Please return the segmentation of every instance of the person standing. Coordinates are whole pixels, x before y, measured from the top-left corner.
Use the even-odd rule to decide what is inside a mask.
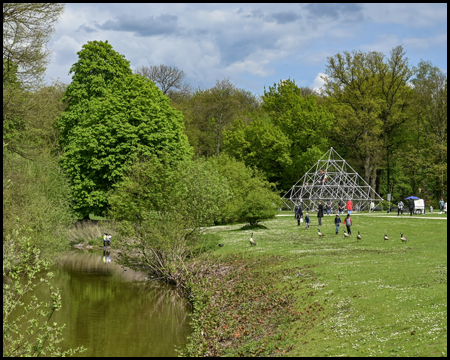
[[[348,215],[351,215],[351,212],[353,208],[353,204],[351,200],[349,199],[347,202],[346,207]]]
[[[439,200],[440,214],[442,214],[444,207],[444,203],[445,205],[443,198],[441,198],[440,202]]]
[[[103,244],[104,248],[106,245],[107,237],[107,233],[104,233],[103,240],[103,242],[104,246]]]
[[[302,208],[300,203],[298,206],[297,204],[296,214],[297,215],[295,215],[298,222],[298,226],[300,226],[301,220],[303,217],[303,213]]]
[[[370,207],[370,212],[373,212],[375,207],[375,203],[372,201],[371,200]]]
[[[318,222],[318,226],[322,226],[322,221],[321,221],[323,216],[323,212],[324,208],[323,209],[323,204],[319,201],[318,209],[316,209],[318,213],[317,212]]]
[[[335,220],[334,221],[336,228],[336,234],[338,234],[339,228],[340,223],[341,225],[341,220],[339,216],[339,214],[336,214]]]
[[[398,204],[398,215],[396,216],[399,216],[400,212],[402,217],[403,217],[403,211],[404,205],[401,199]]]
[[[415,204],[414,205],[414,201],[415,200],[411,199],[409,201],[408,207],[410,212],[410,216],[413,216]]]
[[[345,204],[344,203],[341,199],[339,202],[339,211],[340,215],[343,215],[344,211]]]
[[[350,216],[350,214],[348,214],[345,220],[345,224],[347,228],[347,232],[350,236],[351,234],[351,230],[352,220]]]
[[[326,207],[327,215],[330,216],[331,211],[331,207],[332,203],[330,199],[327,199],[326,203]]]
[[[305,215],[305,229],[309,228],[310,220],[309,215],[307,212]]]

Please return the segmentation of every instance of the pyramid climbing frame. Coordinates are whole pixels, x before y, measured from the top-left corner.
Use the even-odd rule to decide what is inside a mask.
[[[326,200],[330,199],[332,203],[332,212],[337,212],[340,199],[345,203],[350,199],[353,201],[353,210],[357,211],[368,210],[372,201],[377,207],[383,200],[367,183],[332,147],[298,182],[282,197],[283,202],[292,210],[301,202],[304,210],[312,210],[317,209],[320,200],[325,207]]]

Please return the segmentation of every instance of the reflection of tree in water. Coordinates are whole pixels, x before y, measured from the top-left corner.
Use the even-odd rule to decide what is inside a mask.
[[[107,251],[111,252],[108,256],[114,260],[114,250],[105,250],[100,251],[73,251],[66,257],[60,261],[61,267],[70,274],[70,286],[66,281],[66,294],[72,294],[71,305],[76,308],[74,316],[78,319],[86,316],[86,310],[94,317],[99,316],[100,325],[108,328],[117,326],[115,317],[130,319],[129,321],[120,321],[120,333],[133,334],[133,341],[148,341],[148,337],[152,336],[159,339],[163,333],[167,340],[160,340],[180,344],[190,332],[188,322],[188,309],[187,302],[173,286],[154,280],[149,280],[148,274],[123,267],[115,262],[104,262],[108,257]],[[153,324],[158,329],[149,328],[149,324]],[[117,329],[109,329],[113,332],[117,332]],[[96,338],[93,333],[89,338]],[[104,314],[104,320],[99,313]],[[87,331],[81,328],[77,331]],[[117,338],[119,342],[125,339]]]

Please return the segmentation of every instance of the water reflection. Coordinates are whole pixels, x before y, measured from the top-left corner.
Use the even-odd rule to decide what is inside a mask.
[[[165,284],[146,280],[146,274],[121,267],[114,260],[114,251],[109,249],[85,251],[75,250],[62,260],[55,271],[55,285],[61,289],[63,305],[62,310],[55,314],[53,320],[61,324],[67,324],[64,335],[63,349],[72,348],[82,345],[89,349],[82,356],[176,356],[174,345],[183,345],[190,332],[188,310],[185,300],[180,298],[173,288]]]

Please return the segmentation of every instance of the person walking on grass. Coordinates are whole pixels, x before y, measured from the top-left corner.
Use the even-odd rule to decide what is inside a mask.
[[[400,212],[402,217],[403,217],[403,212],[404,204],[401,199],[398,204],[398,215],[396,216],[399,216]]]
[[[415,200],[411,199],[409,201],[408,207],[410,212],[410,216],[413,216],[415,204],[414,205],[414,201]]]
[[[310,218],[308,213],[306,213],[305,216],[305,229],[308,229],[310,225]]]
[[[296,212],[295,216],[297,220],[298,224],[299,227],[301,222],[301,221],[303,217],[303,212],[301,206],[301,204],[300,204],[298,205],[297,206]]]
[[[323,212],[324,208],[323,209],[323,204],[319,201],[318,209],[316,209],[317,213],[318,221],[318,226],[322,226],[322,221],[321,221],[323,216]]]
[[[345,224],[347,228],[347,232],[350,236],[351,234],[351,230],[352,220],[350,216],[350,214],[348,214],[345,220]]]
[[[440,214],[442,214],[444,207],[444,203],[445,205],[443,198],[441,198],[440,202],[439,200]]]
[[[335,220],[334,221],[336,228],[336,234],[338,234],[339,228],[340,223],[341,225],[341,220],[339,216],[339,214],[336,214]]]
[[[347,202],[346,207],[348,215],[351,215],[351,212],[353,208],[353,204],[351,200],[349,199]]]

